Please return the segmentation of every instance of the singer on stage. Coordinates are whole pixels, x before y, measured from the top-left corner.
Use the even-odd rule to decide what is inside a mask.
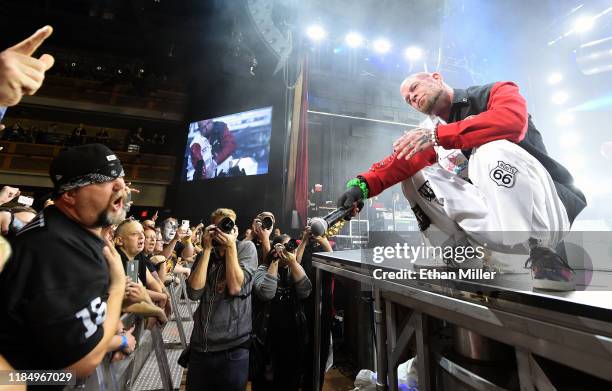
[[[519,247],[525,251],[526,267],[531,267],[535,288],[555,290],[574,290],[573,271],[565,260],[552,250],[569,230],[575,218],[586,205],[585,196],[573,184],[573,179],[568,170],[548,155],[541,136],[527,112],[527,105],[516,84],[511,82],[501,82],[455,90],[445,83],[440,72],[413,74],[405,79],[399,89],[405,101],[416,110],[429,116],[431,127],[418,127],[409,131],[393,144],[393,153],[347,183],[347,190],[338,201],[338,206],[346,208],[357,207],[362,200],[375,196],[396,183],[402,182],[402,190],[419,222],[420,229],[433,246],[430,227],[434,226],[448,236],[466,236],[471,242],[486,243],[502,252]],[[439,158],[438,151],[454,150],[444,162]],[[505,272],[515,272],[519,265],[501,264]],[[525,233],[520,235],[507,235],[512,231]]]

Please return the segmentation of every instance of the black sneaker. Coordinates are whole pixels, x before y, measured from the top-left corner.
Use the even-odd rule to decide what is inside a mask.
[[[574,271],[562,257],[549,248],[541,246],[535,246],[531,248],[530,255],[525,264],[525,268],[531,268],[531,272],[533,280],[533,288],[542,290],[557,291],[571,291],[575,290]]]

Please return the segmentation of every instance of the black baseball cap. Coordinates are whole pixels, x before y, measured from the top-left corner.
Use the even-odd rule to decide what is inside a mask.
[[[54,186],[53,196],[56,197],[67,191],[92,184],[108,182],[120,177],[124,176],[124,171],[120,161],[114,153],[109,148],[102,144],[87,144],[62,150],[52,162],[50,168],[50,176]]]

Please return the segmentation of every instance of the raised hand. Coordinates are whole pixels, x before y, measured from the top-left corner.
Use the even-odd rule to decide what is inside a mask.
[[[103,253],[106,259],[109,271],[110,276],[111,284],[116,284],[121,287],[125,286],[126,277],[119,253],[118,253],[113,244],[107,237],[105,240],[106,245],[104,248]]]
[[[393,146],[394,150],[397,154],[396,158],[399,159],[404,158],[408,160],[417,153],[427,149],[433,147],[432,129],[420,128],[415,129],[407,132],[399,139],[394,142]]]
[[[9,106],[16,105],[22,99],[23,95],[33,95],[41,86],[45,76],[45,72],[53,66],[54,62],[54,58],[48,54],[44,54],[38,59],[31,56],[43,42],[52,34],[53,30],[51,26],[45,26],[37,31],[32,35],[21,42],[7,49],[0,53],[0,105]]]
[[[7,203],[11,201],[20,195],[20,191],[19,188],[17,188],[9,186],[4,186],[0,191],[0,205]]]

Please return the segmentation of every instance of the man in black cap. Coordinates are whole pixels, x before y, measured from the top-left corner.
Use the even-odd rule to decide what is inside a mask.
[[[121,222],[125,217],[128,203],[128,189],[123,179],[124,172],[120,162],[111,150],[100,144],[89,144],[61,151],[51,164],[50,175],[54,185],[54,206],[49,206],[21,230],[12,242],[14,253],[0,276],[0,312],[4,317],[0,325],[0,352],[15,369],[68,369],[74,371],[77,377],[84,377],[90,374],[101,361],[117,329],[126,280],[120,257],[110,242],[105,243],[100,234],[103,227]]]

